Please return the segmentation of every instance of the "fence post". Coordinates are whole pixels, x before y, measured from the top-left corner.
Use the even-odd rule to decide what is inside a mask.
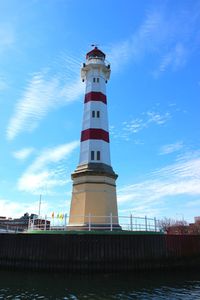
[[[157,232],[157,221],[155,216],[154,218],[154,222],[155,228],[155,232]]]
[[[46,232],[46,225],[47,219],[47,215],[45,215],[45,225],[44,229]]]
[[[28,223],[28,229],[30,229],[30,220],[31,220],[29,216]]]
[[[89,231],[91,231],[91,213],[89,213]]]
[[[132,214],[130,214],[130,219],[131,231],[133,231],[133,223]]]
[[[113,226],[112,213],[110,213],[110,231],[114,230],[113,229]]]
[[[147,224],[147,216],[145,216],[145,230],[148,231]]]

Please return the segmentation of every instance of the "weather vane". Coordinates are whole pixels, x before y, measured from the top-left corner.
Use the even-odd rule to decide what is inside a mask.
[[[91,47],[95,47],[99,46],[99,44],[92,44]]]

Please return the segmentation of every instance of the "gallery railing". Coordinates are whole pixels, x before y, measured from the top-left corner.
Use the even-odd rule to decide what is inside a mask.
[[[84,231],[103,230],[110,231],[117,230],[137,231],[154,232],[158,232],[162,230],[159,225],[159,221],[155,218],[139,217],[133,216],[132,214],[129,216],[114,216],[111,214],[108,216],[95,216],[90,214],[82,216],[74,216],[71,220],[67,214],[62,214],[55,217],[51,217],[45,216],[44,218],[40,217],[35,219],[29,219],[28,231],[39,230],[55,230],[53,231],[62,230],[68,231],[71,230],[86,230]]]

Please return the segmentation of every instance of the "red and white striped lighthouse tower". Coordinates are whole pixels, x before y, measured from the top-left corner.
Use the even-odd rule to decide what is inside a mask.
[[[106,84],[110,76],[110,65],[105,63],[105,54],[96,47],[86,54],[86,60],[81,70],[81,78],[86,84],[86,89],[84,101],[84,110],[82,130],[81,134],[80,157],[78,166],[72,175],[73,184],[73,188],[70,212],[69,228],[76,229],[86,226],[90,223],[94,228],[103,228],[112,222],[113,229],[120,229],[118,222],[118,216],[116,190],[116,186],[115,182],[118,176],[116,175],[111,166],[110,155],[109,136],[107,107]]]

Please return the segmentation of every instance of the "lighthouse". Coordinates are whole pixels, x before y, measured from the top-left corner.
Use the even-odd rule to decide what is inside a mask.
[[[80,154],[79,163],[76,169],[72,174],[73,187],[70,212],[68,229],[83,229],[89,226],[94,229],[102,229],[109,228],[111,223],[113,229],[121,229],[118,222],[118,215],[116,189],[116,180],[118,176],[112,169],[110,157],[110,145],[107,106],[106,85],[110,77],[110,65],[106,63],[105,59],[106,55],[96,47],[86,54],[86,60],[81,69],[81,76],[82,80],[85,84],[84,109],[80,145]]]

